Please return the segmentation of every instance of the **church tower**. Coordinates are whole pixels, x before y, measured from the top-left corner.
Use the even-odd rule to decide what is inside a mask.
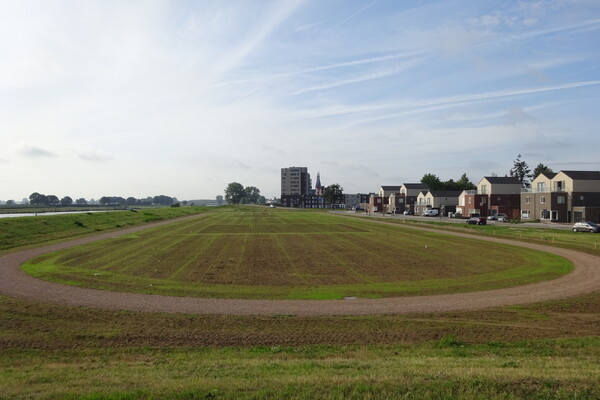
[[[317,175],[316,183],[315,188],[315,194],[321,196],[323,195],[323,187],[320,180],[320,172],[318,172]]]

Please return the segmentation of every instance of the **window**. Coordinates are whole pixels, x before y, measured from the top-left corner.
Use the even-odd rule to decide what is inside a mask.
[[[580,196],[580,200],[584,200],[584,196]]]
[[[537,187],[537,191],[540,192],[545,192],[545,182],[538,182]]]
[[[471,200],[472,200],[470,196],[468,199],[468,204],[471,204]]]
[[[526,204],[530,204],[531,202],[531,200],[530,196],[528,196],[525,198],[525,202]]]
[[[521,213],[521,218],[524,219],[529,219],[530,217],[530,211],[528,210],[522,210]]]
[[[540,199],[540,204],[545,204],[546,200],[545,196],[541,196]]]
[[[487,185],[481,185],[481,193],[483,194],[487,194]]]
[[[557,203],[560,204],[565,204],[565,196],[560,195],[562,196],[557,196]]]

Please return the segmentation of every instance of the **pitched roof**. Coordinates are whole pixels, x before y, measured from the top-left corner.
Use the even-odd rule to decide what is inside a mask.
[[[559,171],[561,172],[568,176],[569,178],[579,180],[600,180],[600,171]]]
[[[482,178],[485,179],[491,184],[519,184],[520,186],[521,182],[515,177],[495,177],[491,176],[490,177],[486,177]]]
[[[402,186],[404,186],[408,189],[429,189],[429,187],[427,184],[421,183],[406,183]]]
[[[381,188],[385,191],[399,191],[401,187],[402,186],[381,186]]]
[[[543,175],[547,178],[549,179],[553,179],[557,174],[558,173],[550,172],[542,172],[541,175]]]
[[[457,190],[459,191],[430,191],[431,194],[435,197],[459,197],[462,192],[463,191]]]

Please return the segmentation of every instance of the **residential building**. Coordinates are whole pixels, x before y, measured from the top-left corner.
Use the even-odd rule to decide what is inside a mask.
[[[354,209],[355,207],[359,207],[364,209],[368,206],[370,197],[372,193],[366,194],[357,193],[355,194],[344,194],[344,199],[346,208]]]
[[[431,209],[438,209],[441,215],[446,215],[451,212],[454,213],[458,204],[458,199],[462,191],[422,191],[417,198],[417,205],[415,209],[415,215],[423,215],[424,212]]]
[[[561,171],[557,173],[542,173],[532,181],[531,187],[521,193],[521,219],[538,220],[548,222],[576,222],[587,220],[600,222],[600,171]]]
[[[318,196],[311,192],[312,184],[310,176],[307,167],[289,167],[287,168],[281,168],[281,204],[285,207],[310,208],[320,208],[319,205],[322,204]]]
[[[423,191],[428,191],[430,187],[426,184],[420,183],[406,183],[401,186],[400,190],[400,194],[404,197],[404,207],[400,207],[397,212],[401,213],[407,210],[411,210],[414,212],[415,203],[417,202],[417,198],[419,194]]]
[[[487,202],[486,213],[482,212],[479,216],[489,216],[501,213],[506,214],[509,219],[518,219],[520,211],[520,202],[522,185],[517,177],[485,177],[477,184],[477,193],[483,195],[487,195]]]

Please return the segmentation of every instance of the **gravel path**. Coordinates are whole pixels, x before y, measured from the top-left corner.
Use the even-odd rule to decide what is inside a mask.
[[[565,249],[492,238],[476,237],[481,240],[515,245],[553,253],[569,259],[574,265],[574,271],[558,279],[516,287],[479,292],[443,295],[373,299],[323,300],[259,300],[237,299],[210,299],[115,292],[82,288],[43,281],[29,276],[21,270],[20,265],[33,257],[53,251],[138,231],[170,223],[175,221],[165,221],[148,225],[131,228],[9,254],[0,257],[0,294],[25,300],[104,309],[175,313],[201,314],[254,315],[362,315],[424,313],[478,309],[536,302],[571,297],[600,290],[600,257]],[[472,235],[450,232],[444,234],[474,238]],[[434,231],[426,228],[409,227],[415,229]]]

